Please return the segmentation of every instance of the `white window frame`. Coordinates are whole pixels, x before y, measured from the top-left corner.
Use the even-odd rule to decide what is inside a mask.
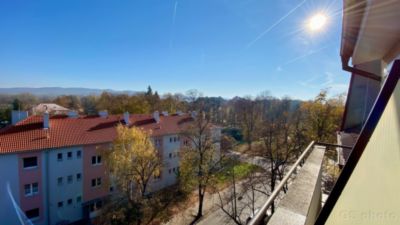
[[[72,184],[73,182],[73,175],[68,175],[67,178],[67,184]],[[70,178],[71,178],[71,179],[70,180]]]
[[[101,187],[102,183],[102,178],[100,177],[95,178],[91,179],[91,187],[93,188],[97,188]],[[95,185],[93,187],[93,180],[95,181]]]
[[[76,152],[76,156],[78,159],[82,158],[82,152],[83,151],[79,150]],[[78,155],[78,153],[79,153],[79,154]]]
[[[59,162],[63,161],[63,153],[57,153],[57,161]],[[61,155],[61,158],[59,158],[59,155]]]
[[[70,151],[68,153],[67,151],[67,160],[72,160],[73,158],[73,153],[74,152]],[[71,154],[70,158],[68,155]]]
[[[24,191],[25,197],[28,197],[33,196],[39,194],[39,187],[38,182],[34,182],[36,183],[25,184],[24,187]],[[26,186],[29,185],[29,193],[26,193],[26,189],[27,191]],[[37,189],[35,192],[34,189],[33,185],[35,184],[37,185]]]
[[[34,156],[30,157],[26,157],[21,160],[23,160],[22,165],[23,163],[22,167],[23,165],[23,169],[27,170],[34,169],[38,167],[38,157],[37,156]],[[25,167],[24,159],[26,158],[36,158],[36,166],[31,166]]]
[[[102,165],[102,159],[101,155],[96,155],[92,156],[91,161],[92,166],[95,166]],[[95,158],[95,163],[93,163],[93,158],[94,156]]]

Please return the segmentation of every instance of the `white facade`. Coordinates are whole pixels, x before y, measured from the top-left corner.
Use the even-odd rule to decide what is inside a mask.
[[[19,200],[20,199],[19,192],[19,186],[18,163],[18,158],[16,154],[10,155],[0,155],[0,210],[0,224],[18,224],[19,222],[17,213]],[[17,203],[14,206],[12,198]]]
[[[47,171],[44,172],[44,183],[47,188],[45,191],[47,194],[44,200],[46,203],[45,211],[49,212],[49,224],[56,224],[63,221],[72,222],[82,219],[83,210],[81,205],[83,200],[83,164],[82,160],[83,156],[83,147],[73,147],[71,148],[66,148],[53,150],[43,153],[46,154],[44,162],[47,164],[43,167],[48,167]]]

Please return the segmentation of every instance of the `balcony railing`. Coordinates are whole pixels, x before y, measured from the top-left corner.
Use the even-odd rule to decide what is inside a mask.
[[[305,215],[301,215],[302,219],[293,224],[313,224],[318,214],[321,207],[321,197],[322,193],[321,188],[321,171],[322,163],[326,148],[351,148],[347,146],[341,146],[333,144],[320,143],[312,141],[303,152],[290,169],[263,205],[258,212],[248,224],[251,225],[255,225],[266,224],[264,223],[274,217],[267,214],[272,205],[291,178],[299,166],[300,166],[305,162],[301,170],[290,187],[290,189],[294,189],[299,188],[300,190],[290,190],[283,198],[289,197],[292,193],[292,199],[286,205],[286,210],[292,210],[297,212],[302,211]],[[275,213],[278,213],[281,203],[275,211]],[[276,224],[282,224],[281,217]],[[288,216],[283,215],[283,220],[288,219]],[[274,225],[273,218],[270,222]],[[284,198],[281,204],[285,204]],[[292,202],[293,199],[300,202]],[[298,210],[299,204],[302,209]],[[295,186],[302,186],[301,188]]]

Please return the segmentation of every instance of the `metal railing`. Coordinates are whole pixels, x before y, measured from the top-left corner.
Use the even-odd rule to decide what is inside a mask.
[[[312,141],[303,152],[279,184],[271,194],[267,200],[258,212],[248,224],[249,225],[259,225],[263,221],[267,214],[267,211],[271,206],[274,201],[281,191],[285,186],[291,176],[296,170],[296,169],[300,164],[308,153],[310,152],[316,142]]]
[[[326,147],[341,148],[345,148],[352,149],[352,147],[348,146],[318,142],[312,141],[303,152],[297,160],[292,166],[291,168],[281,181],[277,187],[273,191],[267,200],[263,205],[258,212],[248,224],[249,225],[260,225],[261,223],[267,215],[267,211],[271,206],[272,204],[279,195],[279,194],[285,186],[285,185],[294,172],[296,172],[298,166],[303,164],[305,160],[305,158],[311,151],[315,145],[318,145]]]

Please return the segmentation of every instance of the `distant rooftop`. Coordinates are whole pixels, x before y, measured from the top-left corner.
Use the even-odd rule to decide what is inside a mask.
[[[36,114],[41,114],[47,111],[52,114],[64,114],[71,110],[69,109],[64,107],[57,104],[51,103],[41,103],[36,106],[32,108],[33,113]]]

